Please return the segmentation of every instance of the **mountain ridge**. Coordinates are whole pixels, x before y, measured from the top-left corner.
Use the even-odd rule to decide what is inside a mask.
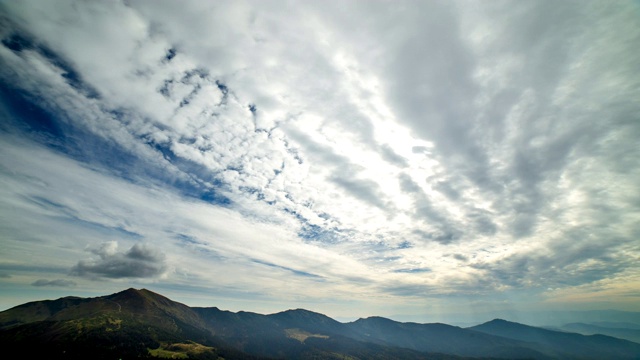
[[[640,344],[625,340],[599,334],[595,335],[585,335],[569,332],[560,332],[542,328],[511,322],[501,319],[495,319],[488,322],[468,328],[477,331],[489,334],[522,341],[534,341],[545,346],[553,356],[558,356],[561,358],[568,358],[572,356],[604,358],[624,358],[625,354],[624,349],[628,347],[632,348],[637,348]],[[571,348],[575,350],[571,353],[566,350]],[[604,352],[603,349],[609,349]]]
[[[606,335],[635,342],[640,344],[640,325],[629,323],[610,323],[602,322],[600,323],[568,323],[556,328],[561,331],[566,331],[578,333],[585,335],[590,335],[599,334]]]
[[[0,312],[0,345],[26,348],[37,352],[38,348],[47,349],[48,358],[83,358],[98,351],[106,357],[127,355],[142,358],[157,358],[159,354],[198,359],[267,359],[463,359],[467,358],[504,359],[598,359],[603,358],[640,359],[640,344],[603,335],[591,336],[549,330],[497,319],[469,328],[464,328],[441,323],[405,323],[378,316],[342,323],[318,312],[297,308],[266,315],[243,311],[233,312],[213,307],[190,307],[149,290],[130,288],[114,294],[90,298],[66,297],[57,299],[31,302]],[[565,341],[564,348],[559,345],[559,340]]]

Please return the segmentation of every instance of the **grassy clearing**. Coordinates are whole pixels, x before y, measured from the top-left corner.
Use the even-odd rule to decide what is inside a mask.
[[[317,334],[313,334],[299,329],[294,328],[292,329],[285,329],[285,333],[287,337],[295,339],[301,342],[304,342],[307,338],[312,337],[326,339],[330,337],[326,335]]]
[[[154,357],[166,359],[187,359],[190,357],[185,353],[184,353],[162,349],[162,347],[161,347],[157,349],[150,349],[148,350],[150,355]]]
[[[194,355],[203,354],[201,353],[209,352],[213,353],[215,349],[211,347],[209,347],[193,342],[187,343],[169,343],[163,344],[157,349],[148,349],[150,355],[154,357],[166,359],[187,359],[190,357],[189,354]]]

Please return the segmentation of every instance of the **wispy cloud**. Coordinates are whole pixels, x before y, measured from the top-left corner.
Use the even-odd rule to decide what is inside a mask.
[[[55,287],[73,287],[77,285],[74,281],[70,280],[60,279],[51,280],[43,279],[38,279],[31,284],[32,286],[41,287],[46,287],[50,286]]]

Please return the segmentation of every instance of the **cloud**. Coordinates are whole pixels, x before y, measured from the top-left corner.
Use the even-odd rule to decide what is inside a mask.
[[[57,287],[73,287],[77,285],[77,283],[71,280],[60,279],[52,280],[42,279],[38,279],[31,284],[32,286],[41,287],[46,287],[50,286]]]
[[[150,246],[145,244],[136,244],[125,252],[117,252],[117,242],[103,243],[99,248],[89,250],[93,253],[99,256],[99,259],[85,260],[81,261],[71,269],[70,275],[91,278],[109,278],[113,279],[126,278],[155,278],[162,275],[167,269],[165,254]]]
[[[384,194],[379,188],[378,184],[375,182],[370,180],[350,179],[347,174],[334,178],[331,180],[355,198],[385,210],[389,210],[390,205],[384,202],[381,198],[385,197]]]
[[[431,269],[427,268],[408,268],[406,269],[398,269],[394,270],[394,272],[399,273],[420,273],[431,272]]]
[[[0,62],[0,141],[6,156],[0,158],[2,211],[9,215],[0,222],[6,248],[15,250],[32,243],[41,269],[69,269],[89,284],[91,279],[163,280],[172,286],[251,290],[265,299],[286,292],[289,298],[321,296],[323,292],[370,301],[371,294],[407,299],[457,293],[496,296],[506,289],[543,294],[545,286],[571,288],[633,277],[640,203],[637,104],[639,80],[635,50],[640,38],[635,3],[602,6],[596,2],[501,2],[480,6],[466,2],[296,2],[283,5],[265,1],[203,3],[83,2],[70,0],[48,4],[27,1],[2,3]],[[16,251],[0,261],[3,268],[25,274],[30,263]],[[227,271],[229,279],[206,277],[213,271]],[[27,284],[43,276],[32,273]]]
[[[431,199],[425,194],[421,186],[417,183],[407,174],[401,174],[399,177],[400,186],[403,191],[409,194],[413,202],[413,208],[410,214],[414,220],[425,226],[427,230],[418,228],[413,232],[424,239],[434,240],[442,244],[448,244],[458,239],[461,235],[461,227],[448,217],[446,209],[438,208],[433,204]]]
[[[315,274],[313,274],[306,272],[293,269],[283,266],[277,265],[263,261],[254,259],[253,262],[270,267],[285,270],[290,272],[298,276],[308,277],[311,278],[322,279],[322,277]]]

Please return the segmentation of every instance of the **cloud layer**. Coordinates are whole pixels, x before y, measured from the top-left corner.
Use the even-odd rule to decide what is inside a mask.
[[[9,250],[0,260],[8,284],[50,285],[143,282],[163,287],[239,300],[263,299],[347,303],[353,299],[374,309],[397,303],[398,311],[418,311],[427,301],[483,299],[489,304],[508,296],[542,302],[581,298],[585,301],[614,290],[620,307],[637,300],[640,210],[639,89],[636,49],[640,43],[640,29],[636,3],[576,2],[377,2],[143,2],[30,2],[2,3],[0,66],[2,101],[1,141],[6,155],[0,159],[4,245]],[[28,269],[25,251],[30,248],[57,279],[43,279],[43,270]]]

